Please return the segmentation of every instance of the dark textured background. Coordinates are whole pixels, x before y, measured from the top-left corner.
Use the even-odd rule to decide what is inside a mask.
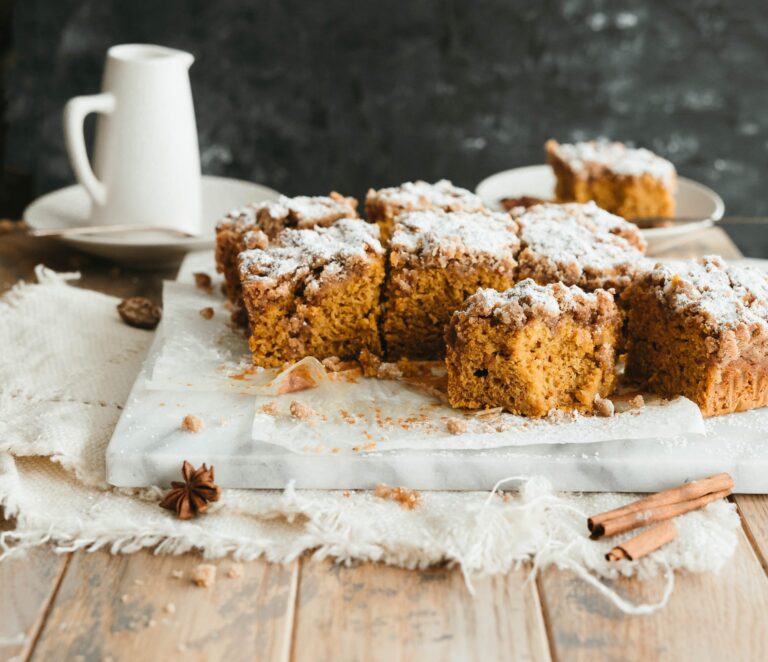
[[[556,2],[415,0],[399,2],[198,0],[2,0],[0,7],[12,9],[10,39],[5,58],[5,172],[28,183],[30,196],[74,181],[63,147],[61,109],[68,97],[98,91],[106,48],[119,42],[153,42],[186,49],[198,58],[191,71],[204,172],[243,178],[267,184],[289,194],[326,192],[333,188],[360,196],[368,188],[415,178],[447,177],[470,188],[493,171],[542,161],[542,143],[549,137],[567,140],[606,136],[649,147],[674,161],[681,173],[707,183],[723,195],[730,213],[767,215],[766,170],[768,160],[768,6],[765,0],[728,2],[651,0],[645,2],[570,0]]]

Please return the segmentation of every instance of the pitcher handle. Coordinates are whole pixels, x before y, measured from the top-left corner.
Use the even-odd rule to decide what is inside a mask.
[[[85,117],[92,112],[111,113],[115,107],[115,97],[108,92],[94,95],[74,97],[68,101],[65,107],[63,120],[66,145],[69,157],[77,179],[84,187],[95,203],[102,205],[106,204],[107,192],[105,185],[98,179],[94,173],[89,160],[85,144],[83,128]]]

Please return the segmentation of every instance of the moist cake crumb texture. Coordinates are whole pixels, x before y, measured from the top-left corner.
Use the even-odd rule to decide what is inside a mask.
[[[627,331],[628,335],[627,373],[664,397],[683,395],[697,403],[705,415],[716,415],[763,406],[768,403],[768,276],[753,267],[730,267],[720,257],[709,256],[700,259],[659,264],[641,276],[625,294],[629,307]]]
[[[559,283],[542,286],[527,278],[504,292],[484,288],[469,298],[461,309],[453,314],[446,336],[449,401],[454,408],[502,407],[511,413],[533,417],[543,417],[553,410],[592,412],[598,398],[606,398],[613,389],[616,379],[615,367],[622,317],[611,293],[604,290],[588,293],[575,286],[567,287]]]
[[[558,202],[585,202],[593,200],[602,208],[617,214],[629,220],[641,218],[668,218],[674,216],[677,175],[672,163],[644,148],[632,148],[618,142],[597,141],[562,144],[550,139],[545,146],[548,160],[556,176],[555,194]]]
[[[382,327],[387,354],[390,359],[408,358],[431,359],[444,356],[443,331],[453,311],[460,307],[466,298],[482,287],[505,289],[514,283],[517,254],[521,245],[517,235],[518,226],[507,214],[484,212],[448,212],[434,210],[408,213],[398,217],[391,243],[389,259],[389,272],[384,294],[384,315]]]
[[[342,219],[328,227],[300,230],[287,229],[281,234],[280,243],[242,252],[239,257],[239,270],[251,334],[249,342],[255,365],[278,366],[310,355],[322,359],[333,356],[343,359],[355,359],[364,348],[377,355],[381,351],[379,338],[380,290],[384,277],[384,251],[378,239],[378,227],[358,219]]]

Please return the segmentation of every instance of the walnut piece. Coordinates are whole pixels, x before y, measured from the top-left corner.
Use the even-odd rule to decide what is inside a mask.
[[[156,328],[161,318],[161,308],[148,299],[143,297],[131,297],[122,301],[117,307],[118,312],[123,321],[130,326],[143,329],[151,330]]]
[[[189,414],[183,418],[180,428],[184,431],[192,433],[196,433],[201,431],[204,427],[204,421],[199,417],[195,415]]]
[[[204,319],[209,320],[213,318],[214,314],[214,309],[211,307],[205,307],[199,311],[200,314]]]
[[[198,564],[192,571],[191,576],[191,580],[196,586],[208,588],[212,586],[216,580],[216,566],[209,564]]]

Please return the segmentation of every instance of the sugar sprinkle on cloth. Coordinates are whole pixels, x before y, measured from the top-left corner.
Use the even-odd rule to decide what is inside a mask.
[[[308,550],[318,559],[379,561],[407,568],[420,568],[446,561],[460,566],[470,586],[474,576],[503,573],[527,561],[533,573],[552,565],[574,571],[628,613],[646,613],[664,605],[672,590],[673,570],[716,571],[730,558],[736,546],[739,521],[734,505],[722,500],[678,519],[679,537],[641,561],[607,562],[604,556],[620,539],[589,541],[585,514],[605,511],[631,500],[632,496],[611,494],[555,494],[546,479],[517,477],[500,486],[517,490],[505,493],[424,492],[418,507],[411,510],[367,492],[298,491],[290,484],[282,491],[223,490],[219,500],[210,504],[206,516],[185,522],[158,506],[164,492],[160,487],[137,490],[111,488],[105,481],[105,449],[153,334],[124,325],[115,312],[116,299],[69,285],[78,274],[57,274],[41,266],[36,269],[38,284],[18,284],[0,300],[0,346],[13,350],[0,352],[0,502],[7,517],[16,517],[16,529],[0,534],[0,559],[48,542],[58,551],[109,549],[112,553],[130,553],[149,546],[157,553],[179,554],[197,548],[208,558],[230,555],[241,561],[261,557],[277,562],[291,561]],[[666,572],[667,586],[658,603],[632,606],[606,587],[599,578],[654,575]]]

